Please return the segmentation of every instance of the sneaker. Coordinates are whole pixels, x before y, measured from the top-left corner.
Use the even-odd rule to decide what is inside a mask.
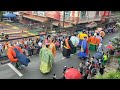
[[[63,59],[67,58],[65,57],[61,58]]]
[[[23,68],[20,66],[18,67],[16,68],[20,70]]]

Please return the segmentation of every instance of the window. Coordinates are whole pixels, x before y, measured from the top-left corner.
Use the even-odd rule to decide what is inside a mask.
[[[86,11],[81,11],[81,15],[80,13],[81,18],[85,18],[86,16]]]
[[[65,19],[69,19],[70,17],[70,11],[65,11]]]
[[[38,16],[43,16],[44,18],[45,14],[45,11],[38,11]]]
[[[33,11],[33,15],[38,15],[38,11]]]
[[[96,17],[99,17],[99,11],[96,11]]]

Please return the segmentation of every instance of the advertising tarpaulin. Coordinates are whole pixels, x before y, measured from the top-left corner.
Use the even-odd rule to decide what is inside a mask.
[[[58,20],[60,20],[60,11],[46,11],[46,17],[52,18]]]

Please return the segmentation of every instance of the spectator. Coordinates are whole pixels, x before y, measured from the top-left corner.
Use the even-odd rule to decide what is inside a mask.
[[[102,65],[100,65],[100,67],[99,71],[102,76],[104,73],[104,69],[106,68]]]

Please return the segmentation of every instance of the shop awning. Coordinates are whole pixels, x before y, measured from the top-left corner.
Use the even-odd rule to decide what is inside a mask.
[[[52,24],[56,26],[60,26],[58,25],[63,26],[63,22],[56,21],[55,20]],[[67,22],[64,22],[64,28],[72,27],[71,23]]]
[[[47,18],[38,16],[27,15],[23,15],[23,17],[37,21],[43,22],[47,21]]]
[[[11,13],[10,13],[3,14],[3,17],[10,18],[15,18],[16,16],[16,14]]]

